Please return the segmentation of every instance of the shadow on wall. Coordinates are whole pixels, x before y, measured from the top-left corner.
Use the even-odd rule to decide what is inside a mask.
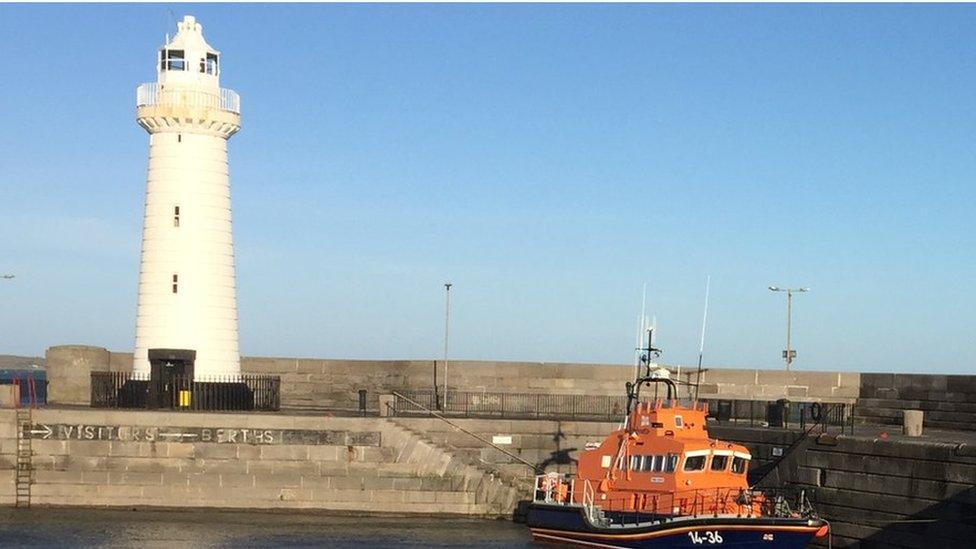
[[[875,533],[865,536],[860,543],[860,547],[866,549],[897,547],[901,548],[958,547],[973,547],[976,542],[976,488],[970,487],[936,504],[926,507],[912,514],[901,516],[878,513],[877,522],[866,517],[858,521],[869,529],[876,529]],[[888,515],[887,519],[879,515]]]
[[[540,462],[536,466],[537,470],[543,471],[548,467],[552,466],[573,465],[575,467],[577,460],[571,457],[570,453],[576,451],[578,448],[568,448],[552,452],[548,458]]]
[[[553,437],[553,441],[557,449],[550,453],[549,457],[536,464],[536,471],[544,471],[551,466],[558,466],[572,465],[574,471],[578,460],[574,459],[570,454],[579,450],[575,447],[571,448],[562,448],[562,442],[566,437],[562,429],[562,422],[557,422],[557,430]]]

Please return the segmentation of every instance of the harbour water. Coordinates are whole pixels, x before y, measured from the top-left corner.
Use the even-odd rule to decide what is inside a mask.
[[[352,548],[435,547],[512,548],[533,547],[527,528],[507,520],[447,519],[430,518],[341,516],[310,513],[245,512],[204,510],[178,511],[62,508],[35,508],[27,510],[7,508],[0,510],[0,547],[167,547],[321,547]]]

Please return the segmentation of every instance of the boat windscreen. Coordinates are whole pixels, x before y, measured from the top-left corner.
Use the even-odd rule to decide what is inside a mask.
[[[684,467],[683,466],[684,471],[700,471],[705,468],[706,456],[693,456],[685,458]]]
[[[731,471],[736,474],[741,474],[745,472],[746,468],[747,460],[743,458],[739,457],[734,457],[732,462]]]

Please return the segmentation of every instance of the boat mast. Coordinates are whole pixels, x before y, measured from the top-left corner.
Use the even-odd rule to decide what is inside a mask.
[[[700,338],[700,345],[697,369],[697,376],[696,380],[694,402],[697,402],[699,397],[699,388],[701,381],[704,345],[707,322],[708,307],[709,301],[710,277],[708,274],[706,277],[705,300],[703,317]]]
[[[642,348],[642,339],[645,328],[646,318],[645,314],[646,308],[646,282],[644,282],[642,290],[642,302],[641,309],[638,321],[638,327],[635,344],[635,380],[640,376],[641,354]]]

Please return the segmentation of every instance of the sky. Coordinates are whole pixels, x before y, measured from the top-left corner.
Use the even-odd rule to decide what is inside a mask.
[[[223,53],[221,84],[241,94],[243,129],[229,143],[242,355],[338,358],[438,358],[444,346],[445,282],[452,282],[450,357],[462,359],[632,363],[643,284],[666,364],[694,364],[698,356],[706,275],[711,281],[704,365],[781,369],[786,327],[785,295],[769,292],[768,285],[811,287],[794,299],[793,336],[797,370],[975,373],[976,341],[969,326],[976,303],[976,101],[976,5],[138,5],[0,5],[0,272],[17,276],[0,282],[0,354],[40,355],[51,345],[81,343],[127,352],[133,345],[148,138],[134,120],[135,86],[155,80],[156,51],[182,14],[196,15],[209,42]]]

